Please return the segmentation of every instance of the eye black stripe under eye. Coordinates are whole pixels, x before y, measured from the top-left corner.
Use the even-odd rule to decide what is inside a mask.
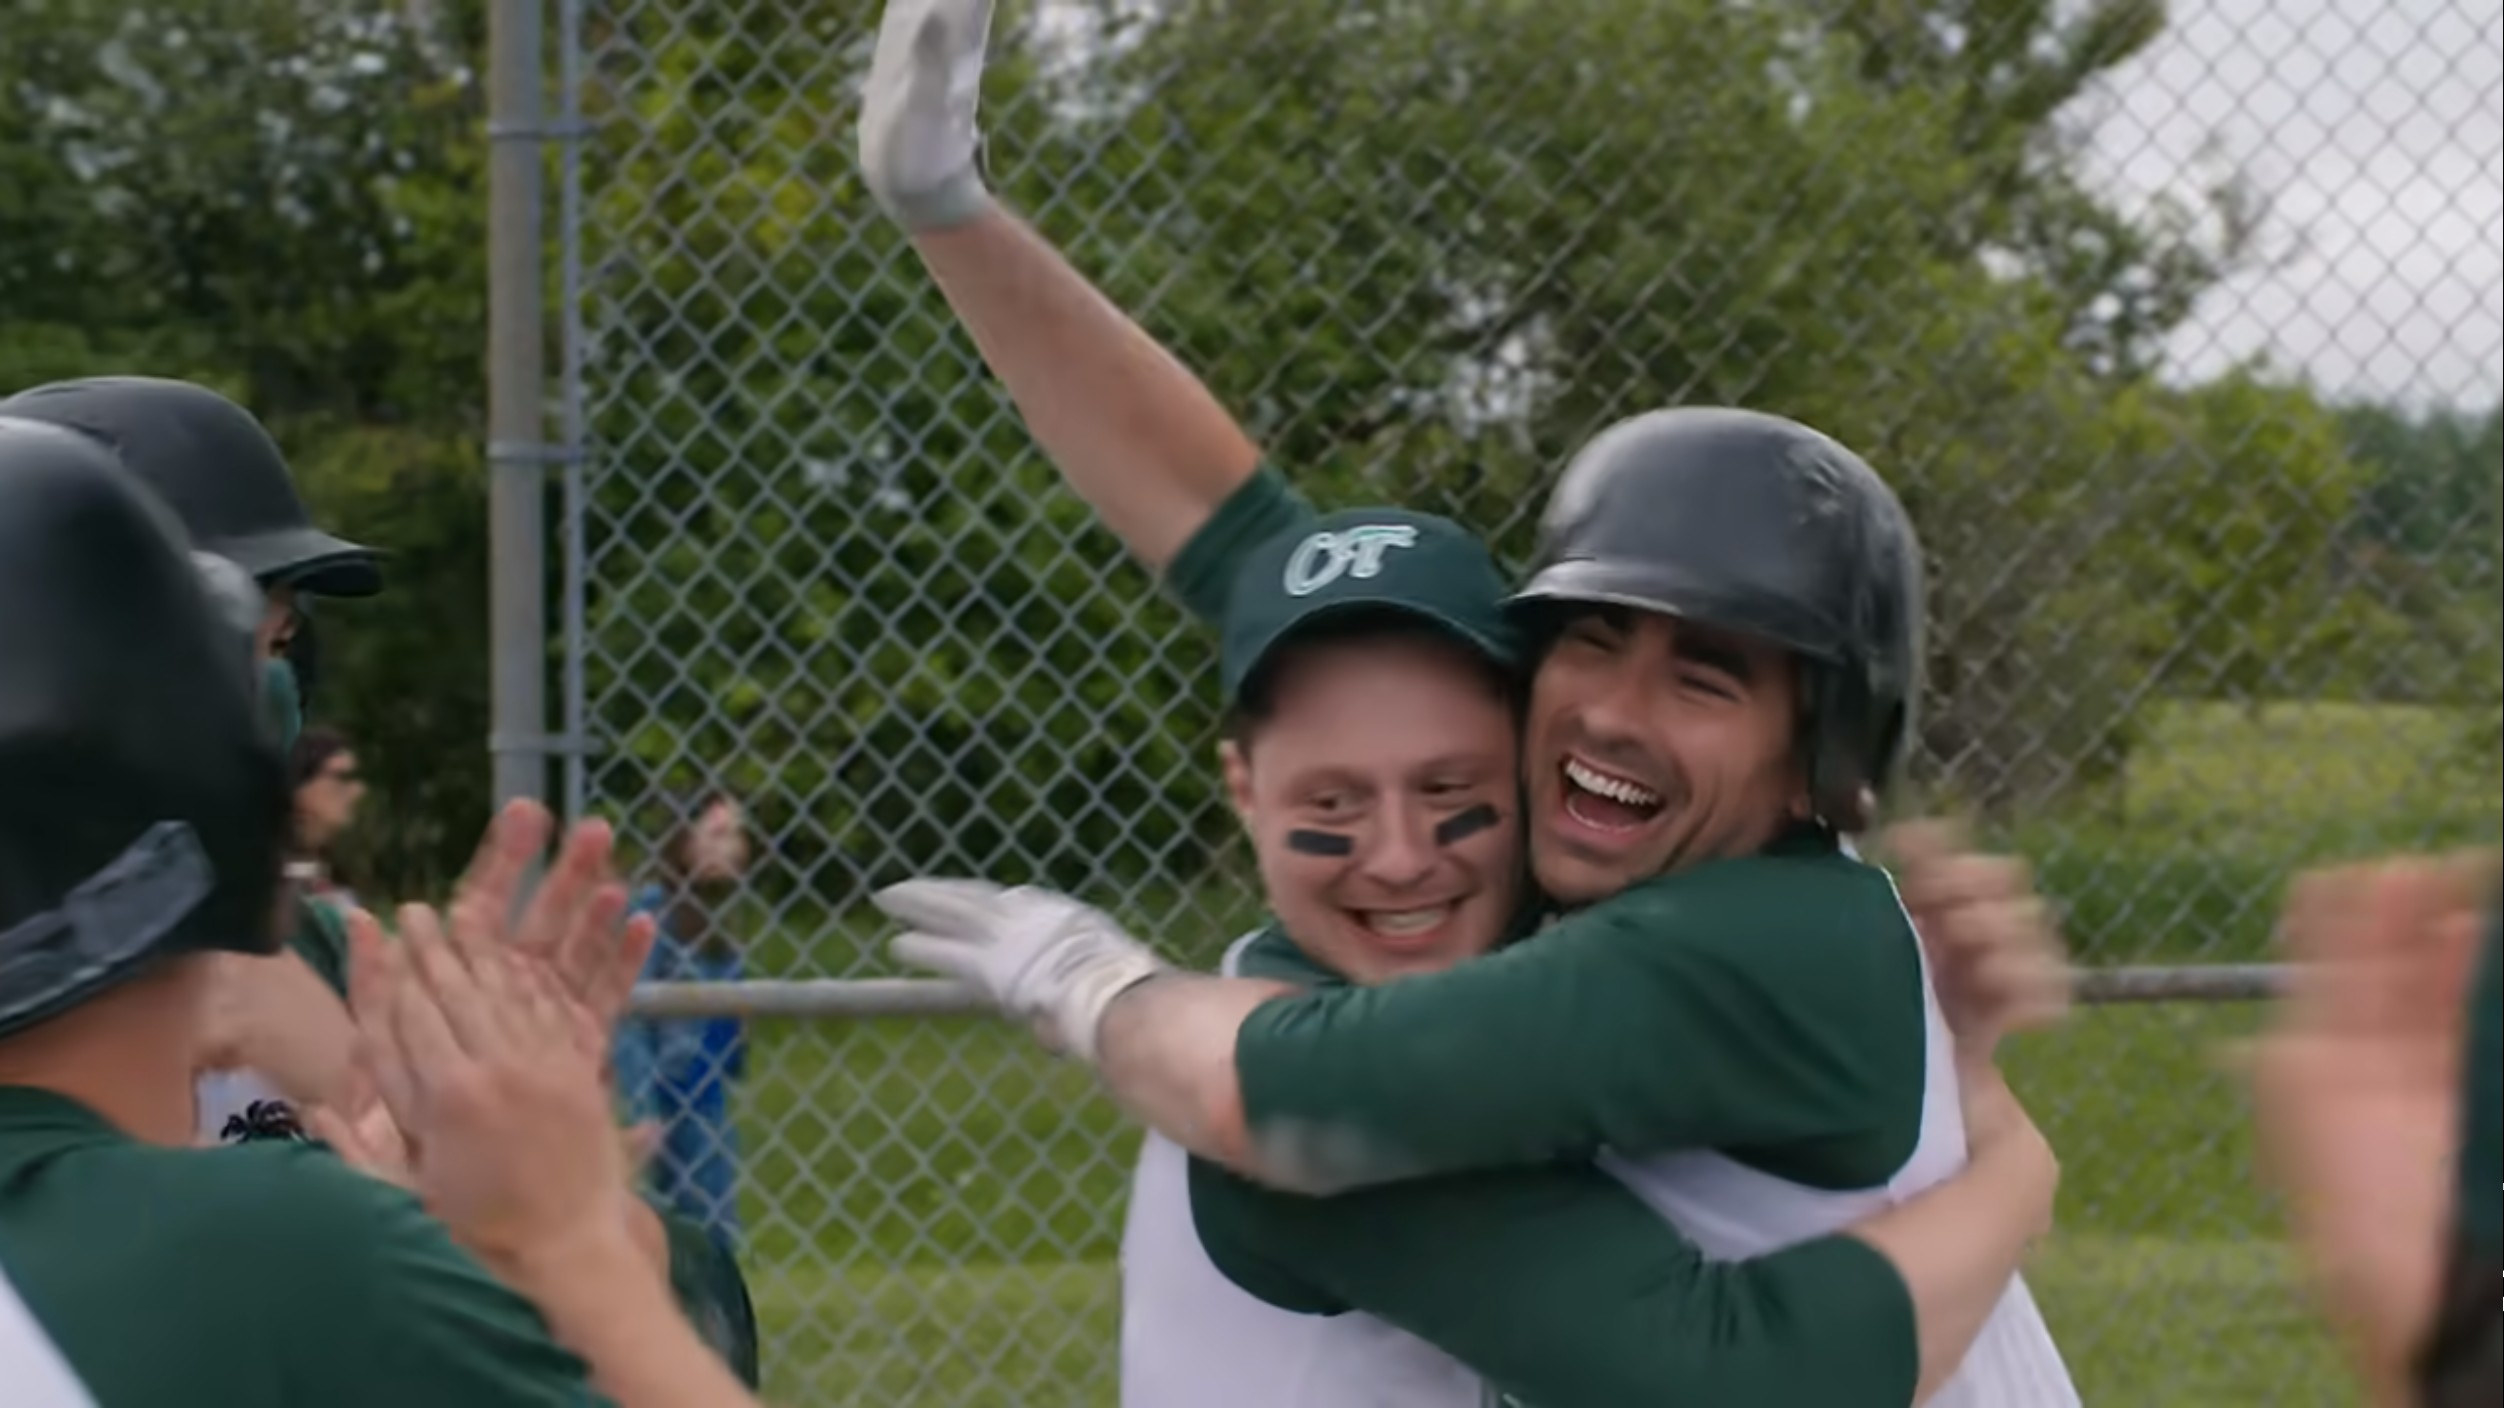
[[[1500,824],[1502,817],[1493,805],[1481,803],[1440,822],[1434,831],[1434,840],[1438,846],[1449,846],[1479,832],[1490,829]]]
[[[1344,857],[1353,853],[1354,845],[1352,837],[1344,834],[1308,829],[1296,829],[1287,833],[1285,840],[1289,849],[1308,855],[1332,857]]]

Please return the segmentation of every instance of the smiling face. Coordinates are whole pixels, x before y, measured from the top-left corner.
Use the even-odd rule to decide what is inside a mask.
[[[1595,606],[1567,617],[1534,675],[1524,749],[1532,868],[1545,893],[1563,905],[1588,904],[1662,873],[1711,859],[1753,853],[1811,810],[1796,742],[1799,707],[1797,661],[1772,643],[1655,613]]]
[[[1235,806],[1251,835],[1271,909],[1307,956],[1360,983],[1441,969],[1494,948],[1515,912],[1521,883],[1514,710],[1497,669],[1457,642],[1427,630],[1364,633],[1299,644],[1271,666],[1262,708],[1224,748],[1225,773]]]

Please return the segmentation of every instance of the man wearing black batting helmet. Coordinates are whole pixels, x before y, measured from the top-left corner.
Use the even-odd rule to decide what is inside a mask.
[[[303,623],[300,610],[309,597],[360,598],[382,590],[378,551],[332,534],[313,523],[282,452],[256,417],[228,398],[193,382],[121,375],[46,383],[0,400],[0,415],[52,423],[81,431],[113,447],[125,465],[175,513],[197,547],[239,564],[260,584],[268,604],[259,639],[264,655],[276,659]]]
[[[333,535],[313,523],[279,447],[259,420],[236,402],[202,385],[162,378],[114,376],[48,382],[0,400],[0,415],[55,424],[109,446],[126,469],[171,509],[196,547],[241,567],[257,585],[264,605],[254,633],[264,707],[284,749],[300,729],[309,694],[292,658],[310,643],[309,604],[313,597],[366,598],[382,588],[376,550]],[[347,939],[339,914],[304,895],[291,893],[287,956],[227,964],[221,985],[227,1034],[201,1082],[201,1133],[209,1138],[238,1137],[255,1128],[252,1115],[277,1103],[336,1103],[345,1095],[349,1030],[345,1010]]]
[[[1915,536],[1897,499],[1859,457],[1808,426],[1748,411],[1680,408],[1621,421],[1573,456],[1545,521],[1538,565],[1509,606],[1530,642],[1518,805],[1547,919],[1495,955],[1364,987],[1177,974],[1100,912],[1053,893],[946,881],[912,881],[879,897],[910,929],[899,956],[964,981],[1097,1068],[1124,1108],[1198,1157],[1190,1200],[1199,1241],[1238,1287],[1291,1311],[1367,1310],[1460,1356],[1509,1392],[1544,1351],[1519,1335],[1449,1342],[1485,1282],[1433,1285],[1428,1240],[1490,1237],[1445,1174],[1600,1165],[1715,1258],[1737,1258],[1837,1230],[1939,1184],[1967,1161],[1957,1069],[1988,1061],[2005,1022],[2058,1010],[2060,967],[2014,936],[2045,928],[2030,886],[2007,864],[1950,853],[1935,830],[1906,834],[1905,896],[1848,843],[1872,821],[1908,738],[1920,677],[1922,586]],[[892,0],[865,88],[859,136],[866,184],[899,223],[1066,479],[1187,605],[1223,618],[1230,593],[1253,588],[1244,565],[1311,515],[1211,394],[983,189],[975,112],[990,6],[982,0]],[[1884,1374],[1764,1393],[1725,1382],[1698,1401],[2070,1405],[2076,1394],[2023,1284],[1997,1283],[1974,1304],[1918,1307],[1909,1344]],[[1611,1346],[1625,1363],[1541,1366],[1542,1407],[1652,1400],[1691,1386],[1645,1378],[1632,1334]],[[1939,994],[2037,982],[2038,991],[1952,1033]],[[1531,1289],[1602,1321],[1618,1311],[1601,1279],[1563,1272]],[[1365,571],[1363,552],[1332,538],[1313,574]],[[1439,1208],[1441,1233],[1406,1218],[1403,1205]],[[1446,1403],[1386,1388],[1377,1403]],[[1859,1348],[1885,1333],[1837,1325]]]
[[[242,406],[205,386],[161,378],[118,376],[61,381],[31,388],[0,401],[0,416],[58,427],[103,450],[171,512],[193,546],[236,578],[255,615],[248,631],[264,720],[282,754],[299,732],[309,690],[296,665],[310,643],[309,599],[370,597],[382,588],[378,550],[337,536],[312,521],[284,455],[262,423]],[[284,891],[286,944],[221,958],[197,1091],[197,1133],[204,1139],[230,1141],[297,1134],[304,1108],[355,1109],[364,1098],[350,1058],[353,1030],[345,1004],[349,948],[342,915],[289,884]],[[759,1379],[757,1334],[747,1286],[732,1256],[691,1223],[654,1207],[651,1234],[666,1243],[670,1272],[686,1312],[749,1384]]]
[[[1556,824],[1541,878],[1552,898],[1568,903],[1606,895],[1689,856],[1744,854],[1764,847],[1795,822],[1813,822],[1846,834],[1866,829],[1907,741],[1921,671],[1922,573],[1912,527],[1894,496],[1863,460],[1826,436],[1783,418],[1738,409],[1684,409],[1643,414],[1611,426],[1576,455],[1551,495],[1532,573],[1513,599],[1518,612],[1555,646],[1572,647],[1606,635],[1612,647],[1651,641],[1666,659],[1719,669],[1761,688],[1787,669],[1799,749],[1753,749],[1766,770],[1727,784],[1783,794],[1780,807],[1742,809],[1738,830],[1715,833],[1672,795],[1697,769],[1668,767],[1634,736],[1607,745],[1575,734],[1581,711],[1550,718],[1529,749],[1549,762],[1529,775],[1535,809]]]
[[[580,1362],[553,1342],[530,1306],[486,1273],[410,1197],[306,1144],[192,1149],[193,1067],[206,1024],[212,958],[279,949],[280,877],[290,810],[283,764],[256,698],[252,637],[262,603],[240,568],[187,551],[180,528],[96,441],[46,425],[0,417],[0,1268],[89,1395],[116,1408],[297,1403],[551,1405],[596,1402]],[[35,1386],[12,1375],[0,1395],[12,1403]]]

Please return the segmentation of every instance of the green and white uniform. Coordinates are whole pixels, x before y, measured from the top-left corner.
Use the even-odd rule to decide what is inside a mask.
[[[1954,1174],[1966,1157],[1949,1049],[1914,938],[1886,877],[1808,827],[1761,854],[1658,878],[1555,922],[1535,939],[1443,973],[1368,989],[1318,982],[1307,996],[1266,1005],[1247,1022],[1236,1047],[1246,1112],[1257,1138],[1284,1141],[1358,1179],[1416,1178],[1329,1200],[1274,1195],[1205,1165],[1190,1169],[1191,1237],[1234,1285],[1275,1307],[1321,1315],[1362,1310],[1435,1343],[1540,1408],[1647,1400],[1673,1389],[1697,1403],[1909,1403],[1916,1366],[1910,1308],[1892,1268],[1862,1243],[1827,1235]],[[2062,1407],[2077,1399],[2023,1283],[2016,1284],[1940,1403]],[[1171,587],[1203,616],[1222,616],[1250,547],[1311,520],[1281,480],[1266,472],[1238,493],[1176,560]],[[1128,1312],[1154,1323],[1157,1285],[1132,1286]],[[1790,1250],[1749,1266],[1696,1267],[1697,1247],[1719,1259]],[[1824,1261],[1813,1277],[1786,1277],[1786,1259],[1813,1252]],[[1635,1200],[1651,1232],[1629,1228],[1623,1203]],[[1376,1396],[1369,1403],[1450,1403]],[[1648,1313],[1625,1313],[1649,1289]]]
[[[10,1385],[10,1402],[18,1408],[95,1408],[94,1402],[28,1308],[0,1266],[0,1384]]]
[[[669,1278],[675,1300],[700,1335],[751,1390],[761,1384],[760,1340],[750,1294],[734,1255],[695,1222],[667,1208],[647,1193],[645,1199],[662,1225],[667,1248]],[[243,1115],[254,1102],[284,1100],[281,1092],[258,1072],[238,1070],[205,1073],[195,1081],[196,1125],[202,1144],[243,1143],[250,1135],[227,1133],[230,1120]],[[288,948],[302,957],[342,1000],[346,999],[347,938],[339,912],[327,902],[299,893],[300,924]]]
[[[578,1359],[555,1343],[535,1310],[476,1264],[406,1193],[352,1171],[321,1149],[285,1141],[212,1149],[172,1149],[135,1142],[74,1101],[30,1087],[0,1087],[0,1260],[36,1319],[103,1408],[443,1408],[564,1408],[600,1404]]]
[[[1124,1408],[1474,1408],[1530,1404],[1551,1408],[1657,1401],[1665,1384],[1695,1404],[1900,1405],[1910,1400],[1918,1368],[1913,1307],[1893,1266],[1865,1244],[1847,1237],[1814,1239],[1744,1264],[1715,1263],[1620,1181],[1590,1163],[1487,1170],[1379,1187],[1321,1200],[1271,1192],[1197,1160],[1152,1134],[1142,1151],[1124,1243]],[[1325,989],[1341,986],[1272,927],[1237,943],[1226,971]]]
[[[1456,1358],[1375,1316],[1359,1313],[1324,1316],[1299,1313],[1261,1300],[1228,1278],[1199,1239],[1192,1213],[1193,1162],[1180,1146],[1152,1131],[1144,1140],[1131,1190],[1121,1255],[1125,1300],[1122,1327],[1122,1402],[1126,1408],[1368,1408],[1385,1404],[1479,1408],[1489,1397],[1479,1376]],[[1295,957],[1280,936],[1255,932],[1230,947],[1221,971],[1243,977],[1245,951],[1257,944],[1283,951],[1276,956],[1292,963]],[[1263,976],[1303,976],[1267,967],[1256,954],[1252,965]]]

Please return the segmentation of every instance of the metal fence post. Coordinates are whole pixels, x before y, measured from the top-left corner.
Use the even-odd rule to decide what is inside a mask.
[[[493,788],[497,801],[546,795],[546,669],[543,566],[545,461],[544,346],[541,264],[542,129],[541,8],[537,0],[494,0],[489,12],[489,324],[487,345],[491,651]]]

